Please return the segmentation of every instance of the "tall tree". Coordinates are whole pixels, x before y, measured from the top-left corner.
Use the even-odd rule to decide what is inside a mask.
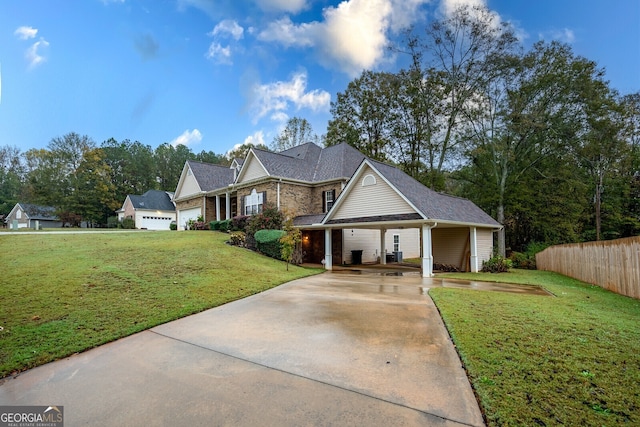
[[[272,151],[268,147],[263,144],[254,144],[250,142],[245,143],[235,147],[226,154],[227,159],[230,163],[234,159],[240,159],[244,160],[250,149],[254,148],[266,151]]]
[[[489,59],[512,51],[518,44],[512,28],[508,23],[502,21],[484,6],[461,5],[455,8],[449,15],[435,21],[427,27],[424,34],[408,33],[403,47],[398,49],[411,55],[412,70],[419,71],[425,76],[437,76],[442,103],[438,107],[440,130],[438,137],[429,140],[431,174],[437,178],[444,170],[447,164],[452,162],[462,140],[459,136],[460,127],[465,121],[464,114],[469,105],[474,103],[478,95],[486,84],[496,78],[497,71]],[[425,106],[434,103],[429,99],[435,87],[431,85],[428,90],[421,90]],[[432,187],[439,187],[436,182],[432,182]]]
[[[160,189],[166,191],[175,191],[177,184],[186,161],[195,159],[195,156],[189,148],[184,145],[180,144],[175,147],[168,143],[164,143],[156,148],[154,155],[156,163],[156,178]]]
[[[296,117],[292,117],[288,119],[285,127],[274,139],[270,147],[273,151],[278,152],[286,150],[305,143],[311,142],[319,145],[320,140],[317,134],[315,134],[311,125],[305,118]]]
[[[101,143],[101,148],[105,155],[104,162],[108,165],[112,182],[115,186],[116,199],[123,202],[127,195],[132,194],[142,194],[148,190],[157,188],[156,173],[154,153],[152,148],[137,141],[133,142],[126,140],[119,142],[112,138]]]
[[[13,207],[18,202],[22,192],[23,184],[24,168],[21,153],[18,147],[12,146],[0,146],[0,215],[6,215]]]
[[[332,118],[329,123],[327,132],[326,145],[330,146],[345,142],[353,146],[366,155],[376,160],[386,160],[391,150],[389,136],[390,112],[388,107],[395,78],[391,73],[364,71],[361,76],[350,82],[345,92],[337,94],[337,100],[331,103],[331,110]]]

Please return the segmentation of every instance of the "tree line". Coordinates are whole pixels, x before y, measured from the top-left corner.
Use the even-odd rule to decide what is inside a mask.
[[[98,145],[88,136],[71,132],[61,137],[54,137],[44,149],[31,149],[23,153],[15,146],[0,146],[0,214],[7,215],[17,202],[30,203],[55,207],[58,215],[62,221],[72,226],[84,221],[95,226],[106,225],[109,217],[114,216],[114,211],[121,207],[127,195],[140,194],[152,189],[174,192],[185,162],[189,160],[228,165],[233,157],[243,157],[252,145],[246,144],[225,155],[207,151],[195,153],[187,146],[164,143],[155,148],[137,141],[109,139]]]
[[[514,29],[483,7],[461,6],[451,15],[422,28],[408,31],[400,43],[392,48],[408,65],[396,73],[365,70],[331,104],[332,118],[328,126],[325,144],[331,145],[346,141],[370,157],[395,164],[430,188],[470,198],[506,227],[498,242],[501,253],[506,247],[521,251],[534,241],[550,244],[616,238],[640,233],[640,93],[622,95],[610,87],[603,70],[594,62],[575,54],[568,44],[539,42],[526,50],[515,35]]]

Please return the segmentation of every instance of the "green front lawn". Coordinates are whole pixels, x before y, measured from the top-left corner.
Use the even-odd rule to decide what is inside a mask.
[[[187,232],[137,232],[133,233],[5,235],[0,237],[0,332],[0,377],[58,359],[172,320],[260,292],[285,282],[321,271],[290,266],[288,272],[284,263],[223,243],[229,235],[217,232]]]
[[[541,285],[556,296],[551,297],[443,288],[431,289],[430,294],[438,307],[460,354],[489,424],[493,426],[510,425],[536,426],[553,425],[640,425],[640,301],[615,294],[551,272],[516,270],[506,274],[472,273],[443,274],[438,276],[479,280]]]

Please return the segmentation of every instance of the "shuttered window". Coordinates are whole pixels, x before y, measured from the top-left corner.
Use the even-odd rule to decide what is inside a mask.
[[[323,192],[323,213],[325,213],[331,210],[335,201],[335,188],[334,190],[330,190],[326,191]]]
[[[262,192],[258,193],[254,188],[249,196],[248,195],[243,198],[244,208],[244,215],[252,215],[260,213],[263,211],[263,206],[266,201],[266,192]]]

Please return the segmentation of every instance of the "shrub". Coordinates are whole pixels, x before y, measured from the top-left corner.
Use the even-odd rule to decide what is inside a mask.
[[[245,215],[240,215],[232,218],[230,224],[230,231],[245,231],[247,227],[248,221],[250,217]]]
[[[124,218],[121,223],[122,228],[125,229],[134,229],[135,227],[135,221],[131,218]]]
[[[177,230],[177,223],[174,221],[173,220],[170,224],[170,230],[175,230],[173,231]]]
[[[245,247],[246,235],[243,231],[233,231],[235,232],[231,232],[230,237],[228,243],[232,245],[236,246]]]
[[[246,230],[248,234],[254,234],[260,230],[278,230],[282,228],[284,218],[284,214],[272,205],[268,204],[263,206],[263,211],[250,217]]]
[[[216,231],[220,229],[220,221],[211,221],[209,224],[210,230],[212,230]]]
[[[107,218],[107,228],[117,228],[119,223],[118,218],[117,216],[111,216]]]
[[[508,259],[501,256],[495,256],[490,259],[486,261],[483,261],[482,272],[499,273],[504,273],[508,271],[512,266],[512,262]]]
[[[270,257],[277,259],[282,259],[282,245],[279,239],[286,234],[283,230],[258,230],[254,235],[258,251]]]
[[[226,232],[230,230],[231,224],[231,220],[222,220],[224,221],[219,221],[219,228],[218,226],[219,231]]]

